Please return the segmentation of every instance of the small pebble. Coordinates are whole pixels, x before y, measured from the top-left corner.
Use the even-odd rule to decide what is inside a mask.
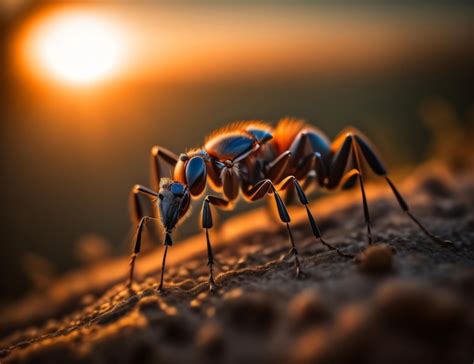
[[[358,264],[360,270],[367,273],[376,274],[381,274],[391,272],[393,268],[393,256],[396,252],[394,248],[387,244],[369,245],[365,250],[356,257],[356,261]]]

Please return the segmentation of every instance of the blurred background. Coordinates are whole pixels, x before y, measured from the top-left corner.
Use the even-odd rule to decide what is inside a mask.
[[[303,118],[318,126],[332,138],[346,125],[353,124],[368,134],[379,147],[391,168],[406,173],[429,155],[433,131],[430,110],[442,110],[461,131],[473,117],[474,53],[473,8],[469,1],[411,1],[396,5],[390,1],[366,2],[341,1],[325,2],[248,1],[136,2],[65,2],[6,0],[1,2],[1,127],[0,131],[1,201],[0,285],[2,290],[1,303],[10,301],[33,289],[43,289],[54,276],[86,264],[93,264],[104,257],[129,254],[130,226],[128,215],[128,193],[134,183],[148,184],[148,158],[151,145],[162,145],[178,153],[201,144],[205,135],[216,128],[236,120],[259,119],[274,122],[285,115]],[[189,221],[180,236],[197,231],[197,225]]]

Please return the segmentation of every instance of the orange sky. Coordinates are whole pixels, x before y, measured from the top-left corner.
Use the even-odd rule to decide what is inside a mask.
[[[50,6],[35,14],[22,25],[16,39],[14,53],[23,70],[36,77],[48,77],[41,68],[30,44],[35,33],[55,15],[89,12],[116,25],[123,39],[125,49],[120,69],[114,77],[129,79],[162,80],[232,78],[236,76],[254,76],[290,72],[319,72],[345,73],[383,70],[394,65],[398,67],[425,59],[432,59],[450,52],[454,46],[462,46],[470,37],[469,18],[460,11],[454,12],[448,18],[444,13],[401,10],[379,12],[362,10],[349,12],[325,7],[237,7],[174,7],[111,5]]]

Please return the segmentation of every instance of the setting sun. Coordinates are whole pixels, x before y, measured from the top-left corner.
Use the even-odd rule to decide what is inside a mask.
[[[75,84],[87,84],[102,80],[114,74],[118,69],[123,51],[123,40],[117,28],[114,24],[98,16],[85,13],[68,13],[64,14],[57,14],[44,20],[36,33],[33,45],[35,54],[42,67],[50,74],[59,80]]]

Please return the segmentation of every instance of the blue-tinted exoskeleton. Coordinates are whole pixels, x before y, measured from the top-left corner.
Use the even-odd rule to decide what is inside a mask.
[[[247,201],[258,201],[268,195],[273,196],[279,219],[286,227],[295,263],[296,275],[300,276],[301,268],[290,224],[291,219],[280,193],[292,192],[306,209],[308,221],[316,240],[343,257],[353,257],[324,240],[317,224],[309,208],[305,192],[316,185],[325,189],[346,188],[359,183],[367,231],[368,244],[372,243],[370,219],[365,191],[362,165],[366,164],[376,174],[384,177],[394,194],[401,208],[421,229],[425,234],[438,243],[453,244],[430,233],[411,213],[406,202],[387,175],[387,171],[375,148],[361,132],[354,128],[346,128],[331,142],[324,133],[315,127],[299,120],[284,119],[274,128],[262,121],[251,121],[232,124],[211,134],[201,148],[191,150],[178,156],[164,148],[156,146],[151,149],[151,176],[152,188],[136,185],[132,190],[132,216],[138,227],[130,267],[129,285],[132,285],[135,260],[140,250],[142,232],[146,222],[151,219],[159,220],[165,231],[163,259],[159,289],[163,289],[163,278],[168,247],[172,245],[172,233],[178,223],[186,214],[190,205],[190,200],[202,197],[208,183],[212,190],[218,192],[220,196],[206,195],[203,199],[201,223],[205,233],[207,243],[209,274],[209,286],[211,290],[215,287],[213,272],[214,259],[209,234],[213,224],[210,205],[225,209],[230,209],[241,194]],[[171,179],[163,177],[167,167],[172,167]],[[145,206],[149,201],[156,202],[147,215]]]

